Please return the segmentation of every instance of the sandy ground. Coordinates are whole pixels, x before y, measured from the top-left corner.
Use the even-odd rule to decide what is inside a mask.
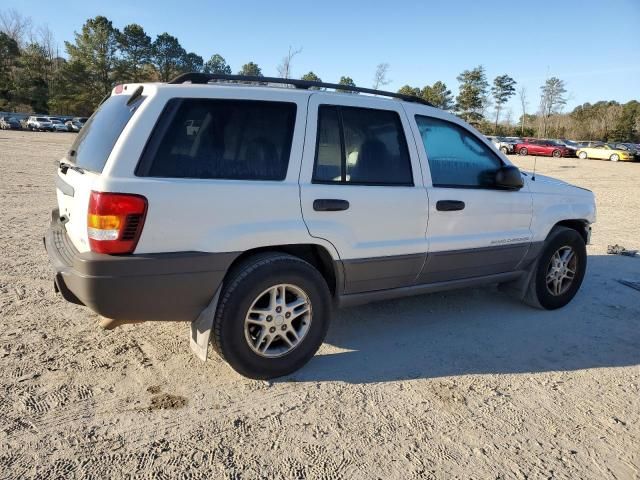
[[[533,310],[490,288],[417,297],[339,311],[320,352],[303,370],[273,383],[246,380],[236,374],[213,354],[207,363],[199,362],[188,348],[188,324],[142,324],[105,332],[98,327],[96,314],[65,302],[53,293],[51,272],[41,239],[54,204],[53,161],[69,146],[74,134],[0,132],[0,367],[0,478],[386,478],[640,478],[640,293],[615,281],[622,278],[640,281],[640,259],[606,255],[607,243],[640,249],[640,164],[539,158],[537,170],[595,190],[599,209],[586,281],[573,303],[558,312]],[[518,164],[530,169],[533,158],[516,158]]]

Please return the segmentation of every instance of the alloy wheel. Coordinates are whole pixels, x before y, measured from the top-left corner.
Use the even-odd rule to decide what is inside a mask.
[[[554,296],[559,296],[567,292],[571,286],[576,275],[577,269],[577,257],[572,247],[568,246],[563,246],[553,254],[548,265],[545,278],[547,290]]]
[[[312,321],[312,310],[309,296],[300,288],[291,284],[280,284],[271,287],[259,294],[252,303],[245,318],[244,327],[245,338],[252,351],[260,356],[269,358],[280,357],[289,353],[301,343],[308,332]]]

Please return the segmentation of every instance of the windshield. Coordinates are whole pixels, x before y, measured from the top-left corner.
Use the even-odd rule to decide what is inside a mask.
[[[101,172],[115,144],[126,125],[131,118],[144,97],[140,97],[133,105],[127,105],[127,101],[132,97],[128,95],[115,95],[106,100],[87,121],[81,130],[67,155],[66,160],[82,168],[96,172]]]
[[[37,117],[36,120],[42,122],[46,122],[50,120],[44,117]]]

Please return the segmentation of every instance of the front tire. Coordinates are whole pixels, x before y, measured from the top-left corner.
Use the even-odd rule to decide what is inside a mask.
[[[586,152],[582,151],[580,152],[579,152],[578,156],[579,158],[585,160],[583,159],[587,159],[588,156]]]
[[[611,154],[610,161],[614,162],[618,162],[619,160],[619,155],[615,154],[613,154],[612,156]]]
[[[508,154],[508,150],[507,147],[501,147],[500,150],[503,154],[507,155]]]
[[[234,268],[226,278],[215,316],[212,340],[214,348],[236,372],[253,379],[268,379],[289,374],[299,369],[312,358],[324,340],[330,321],[332,301],[326,281],[314,267],[300,258],[280,253],[266,253],[251,257]]]
[[[562,154],[560,150],[555,150],[552,152],[552,156],[555,158],[559,158],[563,155]]]
[[[532,306],[549,310],[557,309],[566,305],[573,299],[581,285],[585,275],[587,262],[586,245],[583,237],[575,230],[566,227],[558,226],[553,228],[546,240],[543,249],[530,280],[525,298],[525,302]]]
[[[527,148],[524,147],[520,149],[518,153],[522,156],[526,156],[528,153],[528,152]]]

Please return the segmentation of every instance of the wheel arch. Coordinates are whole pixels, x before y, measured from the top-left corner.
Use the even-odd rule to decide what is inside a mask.
[[[273,245],[255,248],[244,251],[234,260],[227,271],[227,275],[232,270],[239,264],[245,262],[252,257],[260,254],[269,253],[285,253],[299,258],[306,261],[318,270],[327,283],[332,296],[335,296],[342,291],[343,276],[342,265],[340,261],[334,259],[328,249],[322,245],[310,243],[304,244],[291,244]]]
[[[562,220],[553,225],[552,229],[549,233],[557,226],[561,226],[572,229],[578,232],[581,236],[587,245],[589,238],[589,227],[590,223],[584,219],[569,219],[567,220]]]

